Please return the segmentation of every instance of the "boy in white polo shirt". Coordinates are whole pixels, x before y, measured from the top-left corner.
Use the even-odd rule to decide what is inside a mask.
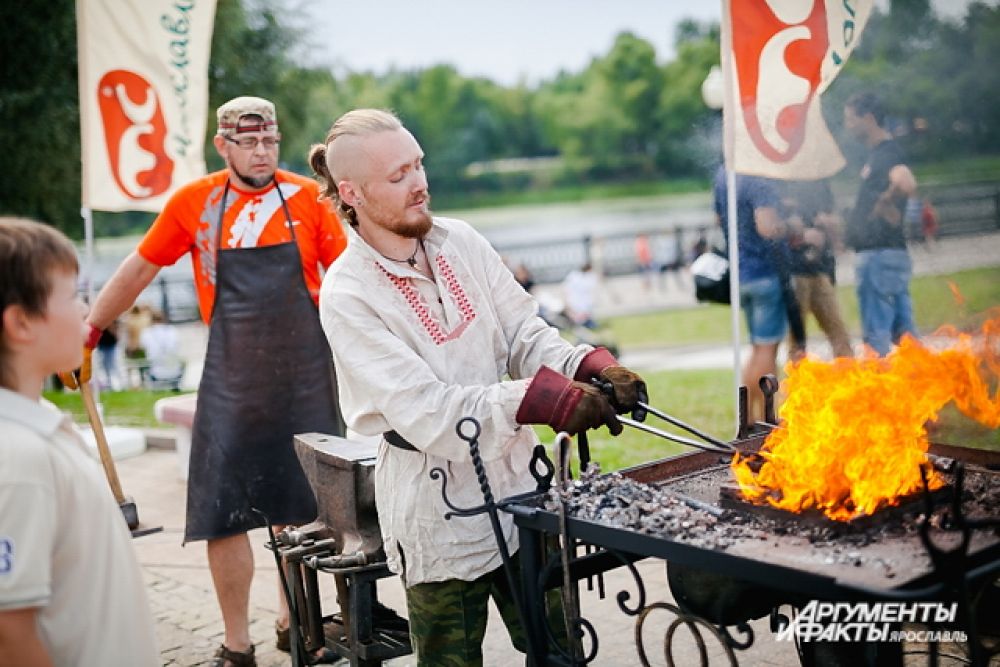
[[[131,546],[131,536],[98,465],[89,458],[69,419],[40,399],[43,382],[50,374],[76,368],[81,365],[85,307],[76,295],[78,265],[74,249],[65,236],[49,226],[25,220],[0,217],[0,665],[117,666],[152,666],[160,663],[142,575]]]

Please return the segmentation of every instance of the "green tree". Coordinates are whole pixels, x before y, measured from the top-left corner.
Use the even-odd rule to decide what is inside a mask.
[[[681,24],[676,32],[677,58],[663,67],[664,84],[657,106],[660,151],[657,156],[657,166],[663,174],[678,176],[694,175],[703,176],[708,165],[716,161],[721,149],[721,136],[713,130],[719,121],[718,112],[707,108],[701,96],[701,86],[712,66],[720,63],[719,30],[717,24],[700,24],[691,21]]]
[[[80,165],[80,137],[74,4],[72,0],[26,0],[3,3],[0,9],[0,25],[4,26],[0,64],[0,149],[4,156],[6,176],[0,180],[0,213],[26,216],[52,224],[74,237],[82,237]]]
[[[599,177],[651,174],[659,147],[655,140],[658,132],[659,118],[656,108],[664,83],[653,46],[647,41],[627,32],[618,35],[610,51],[605,57],[595,59],[581,75],[563,74],[539,91],[539,107],[547,137],[570,162],[575,171],[586,172]]]
[[[218,0],[212,38],[210,62],[208,70],[210,118],[207,127],[205,146],[206,163],[210,171],[224,166],[213,146],[211,138],[215,131],[214,110],[226,101],[240,95],[251,95],[266,98],[276,104],[282,133],[295,138],[304,120],[296,111],[301,101],[290,95],[289,78],[284,75],[294,66],[288,55],[291,48],[301,37],[301,31],[291,27],[280,18],[284,15],[277,0]]]

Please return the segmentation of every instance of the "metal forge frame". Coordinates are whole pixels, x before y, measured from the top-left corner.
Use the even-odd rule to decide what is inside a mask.
[[[581,519],[544,509],[542,501],[556,469],[541,446],[536,447],[530,471],[538,483],[538,492],[494,502],[485,492],[486,504],[472,512],[497,508],[512,514],[519,536],[521,608],[530,648],[529,665],[585,665],[595,660],[599,646],[595,627],[580,614],[570,620],[578,638],[567,647],[559,646],[546,618],[544,600],[547,591],[569,584],[575,594],[563,598],[578,602],[579,580],[598,577],[600,596],[604,598],[603,572],[627,566],[636,585],[635,605],[628,606],[633,594],[623,590],[616,596],[621,612],[635,619],[636,651],[642,664],[649,665],[642,641],[642,625],[652,609],[666,609],[678,619],[668,628],[664,644],[669,657],[674,632],[682,623],[690,629],[699,648],[702,666],[709,662],[699,627],[709,632],[723,648],[731,665],[739,664],[734,651],[747,649],[754,644],[754,632],[747,622],[719,626],[666,601],[647,604],[645,586],[634,563],[649,556],[763,587],[784,591],[800,599],[854,602],[946,602],[958,604],[958,622],[968,638],[970,665],[985,665],[991,656],[1000,655],[1000,645],[987,647],[978,640],[975,595],[1000,577],[1000,539],[983,546],[982,539],[972,546],[975,529],[998,528],[998,521],[965,519],[960,503],[964,464],[1000,469],[1000,453],[943,445],[932,445],[930,453],[958,461],[949,525],[935,532],[948,532],[959,538],[952,548],[937,546],[927,520],[919,525],[920,540],[932,565],[927,572],[894,585],[880,586],[766,560],[758,555],[734,554]],[[657,483],[720,464],[719,454],[695,452],[648,463],[621,472],[639,482]],[[762,377],[761,385],[766,397],[766,422],[747,425],[745,388],[741,389],[741,428],[732,444],[745,453],[757,451],[776,422],[773,398],[778,383]],[[776,607],[771,610],[771,629],[778,630],[790,621]],[[578,438],[581,468],[590,460],[586,437]],[[929,665],[938,665],[938,646],[931,642],[928,657]],[[930,494],[925,494],[925,513],[929,517],[933,508]],[[474,461],[478,455],[478,445],[469,441]],[[570,548],[551,549],[561,538]],[[589,649],[583,654],[583,638],[589,638]],[[486,493],[489,480],[481,479]]]
[[[643,579],[632,563],[650,556],[797,596],[828,601],[925,601],[957,603],[959,622],[969,638],[971,664],[984,665],[997,650],[984,648],[977,639],[975,611],[970,593],[1000,575],[1000,541],[974,551],[968,548],[975,523],[957,516],[953,527],[962,537],[957,548],[945,551],[932,541],[925,521],[921,536],[933,564],[933,570],[893,587],[879,588],[760,559],[697,546],[572,517],[566,518],[565,533],[575,553],[569,561],[569,578],[576,587],[579,581],[616,568],[627,567],[633,576],[636,592],[623,591],[617,595],[619,610],[635,619],[637,651],[642,664],[649,664],[640,634],[647,614],[655,608],[670,610],[677,618],[674,626],[684,623],[698,636],[696,625],[709,632],[724,649],[731,664],[738,664],[734,651],[745,650],[754,643],[754,632],[746,622],[721,627],[666,602],[648,603]],[[562,585],[565,577],[561,551],[548,548],[561,534],[559,513],[541,507],[541,493],[500,505],[513,516],[519,532],[521,577],[526,631],[534,633],[532,645],[540,647],[531,658],[534,665],[590,664],[597,656],[598,638],[592,624],[582,617],[575,623],[581,635],[589,635],[589,653],[575,656],[553,642],[551,629],[547,627],[542,603],[545,592]],[[663,482],[665,468],[677,476],[718,464],[718,454],[691,453],[638,466],[621,473],[642,482]],[[1000,455],[935,444],[931,453],[970,463],[1000,463]],[[763,435],[735,443],[745,451],[754,451],[762,443]],[[772,611],[772,630],[789,620]],[[938,664],[933,647],[927,664]],[[702,651],[702,664],[708,664],[706,654]],[[586,548],[580,556],[577,546]],[[703,639],[695,637],[703,648]]]

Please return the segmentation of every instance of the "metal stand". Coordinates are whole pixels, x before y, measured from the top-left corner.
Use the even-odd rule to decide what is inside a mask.
[[[407,630],[380,628],[374,616],[377,600],[376,581],[394,575],[383,562],[365,565],[341,566],[330,564],[339,558],[341,562],[350,562],[338,556],[331,556],[332,540],[320,540],[315,542],[279,549],[295,603],[297,614],[290,624],[290,641],[294,647],[301,637],[307,656],[324,646],[345,658],[352,667],[371,667],[380,665],[386,660],[412,653]],[[319,572],[333,574],[337,588],[340,613],[323,616],[319,586]],[[292,651],[292,666],[298,667],[302,664],[296,651]]]

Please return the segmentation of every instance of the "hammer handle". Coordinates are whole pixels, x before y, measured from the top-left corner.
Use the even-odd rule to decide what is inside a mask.
[[[116,501],[120,505],[125,502],[125,499],[106,437],[102,422],[97,410],[91,387],[89,382],[80,382],[79,385],[82,398],[95,439],[103,467],[108,481]]]

